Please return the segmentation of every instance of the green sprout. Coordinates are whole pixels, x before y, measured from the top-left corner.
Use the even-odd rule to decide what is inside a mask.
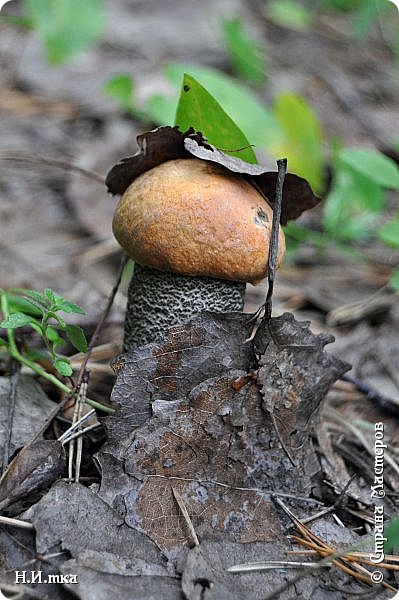
[[[0,290],[0,304],[3,317],[0,327],[7,331],[6,339],[0,337],[0,347],[6,350],[13,359],[28,367],[38,375],[44,378],[66,393],[71,393],[71,389],[53,374],[45,370],[41,365],[39,361],[44,359],[50,362],[61,376],[66,377],[71,376],[73,371],[69,359],[58,353],[58,348],[66,344],[66,339],[80,352],[86,352],[89,348],[83,331],[79,326],[66,323],[59,313],[74,314],[85,314],[82,308],[60,296],[50,289],[45,289],[43,293],[27,289],[15,288],[7,290]],[[17,342],[16,331],[23,327],[31,327],[42,339],[45,347],[45,351],[30,348],[21,350]],[[108,412],[108,408],[90,399],[86,399],[87,403],[94,407]],[[61,332],[66,338],[62,337]]]

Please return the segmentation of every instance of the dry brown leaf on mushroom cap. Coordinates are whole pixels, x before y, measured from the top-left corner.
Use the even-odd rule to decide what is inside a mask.
[[[245,282],[258,283],[268,275],[268,256],[272,230],[274,197],[278,174],[258,165],[250,164],[217,149],[209,144],[202,134],[191,128],[183,134],[175,127],[161,127],[137,137],[139,151],[135,156],[123,159],[107,174],[106,183],[110,192],[122,194],[114,215],[113,224],[114,235],[126,252],[136,263],[129,288],[125,324],[124,350],[128,351],[135,347],[161,338],[166,327],[185,322],[194,314],[202,311],[225,312],[242,312],[244,304]],[[319,200],[313,193],[308,183],[295,175],[287,174],[282,199],[281,224],[300,215],[303,210],[315,206]],[[284,234],[279,225],[276,267],[281,263],[285,251]]]
[[[111,194],[123,194],[132,182],[141,174],[164,162],[181,158],[197,158],[218,163],[232,172],[240,173],[249,178],[252,185],[266,197],[269,204],[273,207],[275,189],[277,178],[277,173],[259,165],[248,163],[236,157],[230,156],[210,144],[203,135],[192,128],[183,133],[179,131],[178,127],[164,126],[139,135],[136,140],[140,150],[134,155],[124,158],[115,165],[109,172],[106,178],[106,184]],[[316,206],[322,200],[314,194],[306,180],[292,173],[287,173],[284,185],[282,204],[281,225],[285,224],[290,220],[297,219],[301,213]]]

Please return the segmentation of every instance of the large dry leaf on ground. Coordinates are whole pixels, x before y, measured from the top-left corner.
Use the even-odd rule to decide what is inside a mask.
[[[260,375],[264,396],[263,401],[257,384],[250,378],[246,385],[237,385],[255,364],[252,343],[246,341],[253,327],[249,314],[215,315],[203,313],[187,324],[170,329],[163,343],[145,346],[121,357],[114,366],[118,375],[112,399],[120,406],[114,415],[105,419],[109,440],[98,456],[102,469],[101,495],[124,514],[126,524],[144,531],[166,552],[173,555],[193,539],[177,499],[186,507],[197,535],[201,538],[224,539],[237,542],[272,541],[283,534],[270,499],[271,492],[308,496],[318,467],[310,440],[310,414],[315,413],[322,395],[348,366],[322,352],[323,346],[329,340],[312,335],[307,326],[296,323],[289,314],[271,321],[282,346],[266,344]],[[299,432],[292,440],[295,451],[300,438],[300,461],[295,468],[282,448],[271,412],[285,416],[289,425],[288,433]],[[284,444],[292,451],[291,437],[287,435]],[[273,402],[273,412],[265,390],[267,385]],[[267,379],[267,361],[271,366],[272,378]]]
[[[51,552],[51,557],[45,554],[43,560],[37,555],[35,545],[35,532],[31,530],[2,526],[0,530],[0,588],[4,593],[3,598],[21,598],[21,600],[30,600],[36,598],[56,600],[76,600],[76,596],[60,584],[49,581],[51,575],[59,576],[61,566],[68,557],[68,553],[60,551],[60,547]],[[30,580],[32,570],[36,572],[41,571],[42,583],[34,585],[24,584],[15,585],[16,577],[16,571],[22,571],[26,570],[26,579]],[[13,596],[16,592],[20,592],[17,596]]]
[[[55,403],[50,400],[33,378],[27,375],[20,375],[17,384],[17,390],[15,403],[15,407],[13,412],[10,454],[11,458],[16,449],[22,447],[30,441],[35,433],[41,426],[43,422],[50,414],[54,408]],[[0,377],[0,456],[4,456],[4,445],[8,436],[7,429],[7,425],[11,399],[10,396],[10,377]]]
[[[333,383],[346,371],[350,369],[350,365],[324,352],[324,346],[334,341],[333,336],[326,334],[314,335],[309,328],[310,322],[297,322],[291,313],[285,313],[281,316],[264,321],[258,330],[254,341],[255,349],[260,355],[259,362],[260,366],[258,380],[263,398],[263,407],[270,415],[279,434],[280,442],[285,446],[294,462],[296,457],[306,460],[308,453],[306,442],[309,432],[310,421],[315,414],[321,401]]]
[[[290,568],[277,568],[261,569],[244,572],[229,572],[228,569],[234,566],[274,562],[279,560],[284,561],[300,561],[303,557],[286,554],[292,548],[287,538],[267,543],[240,544],[232,542],[210,541],[206,540],[199,546],[189,550],[182,575],[182,589],[187,600],[260,600],[264,600],[268,595],[296,577],[300,569]],[[328,569],[319,569],[316,577],[304,577],[276,597],[286,600],[306,599],[330,600],[337,597],[337,591],[329,592],[332,572]],[[355,544],[351,530],[340,527],[330,519],[323,519],[319,522],[319,529],[324,540],[340,547],[344,544]],[[334,573],[334,585],[346,590],[347,594],[359,592],[362,588],[344,572],[337,569]]]
[[[120,516],[89,489],[81,485],[58,482],[43,499],[26,513],[25,518],[30,519],[36,528],[36,551],[44,555],[57,548],[68,552],[72,559],[64,563],[61,570],[64,574],[73,573],[78,575],[79,585],[71,584],[67,587],[83,600],[105,600],[111,597],[117,599],[130,599],[153,598],[178,599],[180,586],[167,564],[165,559],[155,546],[145,535],[126,526]]]
[[[60,442],[56,440],[39,440],[24,447],[14,458],[3,475],[0,481],[0,510],[4,510],[5,508],[19,500],[44,489],[48,487],[61,476],[65,468],[65,461],[66,457],[64,448]]]

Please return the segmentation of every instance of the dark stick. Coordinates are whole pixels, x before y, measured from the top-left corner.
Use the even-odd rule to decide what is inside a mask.
[[[106,306],[100,318],[89,342],[88,349],[82,362],[74,388],[69,396],[68,394],[55,408],[35,435],[32,442],[37,440],[45,431],[51,422],[65,405],[72,394],[78,390],[83,380],[85,374],[87,362],[96,343],[103,325],[110,311],[116,294],[119,287],[124,268],[128,260],[127,255],[123,254],[120,267],[117,278],[108,298]]]
[[[279,225],[280,225],[282,201],[283,187],[287,169],[287,158],[277,160],[278,172],[275,195],[275,200],[273,206],[273,215],[271,237],[269,246],[268,261],[268,287],[265,305],[265,318],[269,320],[271,318],[272,310],[272,298],[274,287],[277,260],[278,248]]]
[[[13,359],[11,359],[10,387],[7,420],[5,434],[6,439],[5,440],[3,454],[2,473],[4,473],[8,465],[10,456],[12,432],[16,403],[17,387],[20,369],[18,363]]]
[[[0,161],[22,162],[43,165],[60,168],[64,170],[77,172],[104,185],[104,176],[95,172],[62,160],[44,157],[30,155],[13,151],[4,151],[0,153]]]
[[[368,399],[372,402],[377,406],[393,416],[399,416],[399,406],[394,402],[388,398],[384,397],[376,390],[372,387],[358,379],[350,376],[351,375],[344,375],[339,378],[343,381],[351,383],[358,391],[366,395]]]
[[[123,254],[121,260],[120,266],[117,278],[108,298],[106,306],[98,322],[89,342],[88,349],[82,362],[80,368],[74,388],[74,391],[77,391],[82,383],[86,368],[87,363],[94,348],[98,340],[99,335],[111,309],[113,303],[120,284],[123,272],[129,258],[126,254]]]

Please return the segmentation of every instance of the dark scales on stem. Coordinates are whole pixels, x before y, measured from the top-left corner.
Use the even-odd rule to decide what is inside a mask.
[[[128,352],[139,346],[155,341],[160,341],[170,326],[186,322],[195,314],[204,311],[210,311],[218,313],[227,312],[242,312],[244,303],[245,283],[240,283],[204,277],[190,277],[173,273],[162,272],[135,264],[134,272],[129,287],[125,323],[124,351]],[[152,321],[148,322],[148,314],[152,314]],[[158,307],[154,314],[154,306]]]

